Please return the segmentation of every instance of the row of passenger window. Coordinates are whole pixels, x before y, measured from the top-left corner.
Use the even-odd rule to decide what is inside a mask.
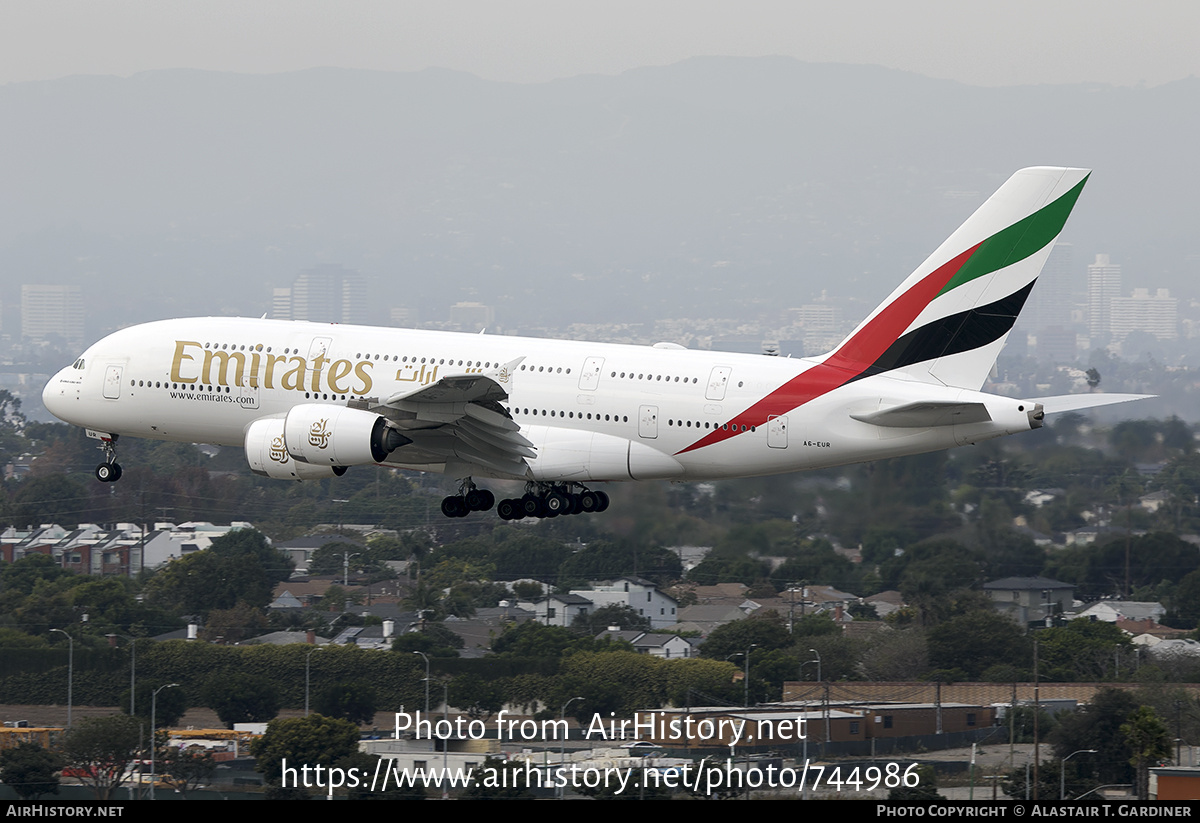
[[[512,410],[520,414],[535,416],[545,416],[570,419],[589,420],[612,422],[628,422],[628,416],[606,414],[602,416],[598,413],[570,412],[551,410],[523,408],[516,408]]]
[[[709,429],[718,429],[728,431],[732,427],[728,423],[719,425],[714,423],[697,421],[694,423],[690,420],[687,421],[668,419],[667,426],[690,427]],[[739,431],[743,432],[747,431],[756,432],[756,427],[752,425],[748,426],[744,424],[734,424],[731,429],[736,432]]]
[[[622,371],[619,375],[620,378],[634,379],[658,382],[677,382],[690,383],[694,384],[698,382],[698,378],[692,377],[692,378],[676,376],[675,377],[660,375],[655,375],[640,373],[626,372]],[[616,378],[618,375],[618,371],[613,371],[610,376]]]
[[[196,391],[202,391],[230,393],[230,388],[210,385],[206,386],[196,386],[190,385],[182,386],[176,383],[170,383],[159,381],[130,380],[130,387],[160,388],[169,389],[179,389],[184,388]]]

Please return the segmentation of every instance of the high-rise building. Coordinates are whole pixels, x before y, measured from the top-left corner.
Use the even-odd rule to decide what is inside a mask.
[[[51,285],[27,285],[21,287],[21,336],[28,340],[38,342],[60,342],[74,346],[81,346],[84,338],[84,308],[79,286]]]
[[[1161,340],[1176,339],[1178,335],[1178,299],[1170,297],[1168,289],[1157,289],[1153,296],[1146,288],[1136,288],[1131,297],[1117,297],[1112,299],[1110,305],[1110,332],[1114,343],[1123,340],[1130,332],[1141,331],[1153,335]]]
[[[291,288],[275,288],[273,290],[271,315],[273,319],[284,320],[292,320],[292,311],[291,298],[292,292]]]
[[[1027,319],[1024,325],[1037,331],[1047,327],[1068,328],[1071,319],[1073,246],[1069,243],[1057,242],[1053,247],[1033,290],[1032,297],[1021,316]]]
[[[324,264],[303,272],[296,278],[290,290],[290,319],[322,322],[362,324],[367,322],[367,299],[365,281],[359,273],[335,264]],[[277,289],[274,298],[273,314],[282,319],[282,306],[286,297]]]
[[[476,302],[459,302],[450,307],[449,314],[450,323],[462,331],[475,332],[494,326],[494,309],[490,306]]]
[[[1088,266],[1089,336],[1093,339],[1106,339],[1111,333],[1111,301],[1121,295],[1121,266],[1111,263],[1109,254],[1097,254],[1094,263]]]

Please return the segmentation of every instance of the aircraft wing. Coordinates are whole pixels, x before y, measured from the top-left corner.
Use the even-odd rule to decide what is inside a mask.
[[[472,467],[488,475],[526,477],[529,468],[526,459],[537,456],[532,443],[520,433],[520,428],[499,402],[508,398],[513,374],[523,357],[489,370],[441,376],[422,370],[422,379],[434,379],[422,386],[419,379],[412,380],[413,386],[393,393],[379,406],[372,409],[390,419],[412,442],[396,458],[406,464],[465,464],[464,474],[472,473]]]

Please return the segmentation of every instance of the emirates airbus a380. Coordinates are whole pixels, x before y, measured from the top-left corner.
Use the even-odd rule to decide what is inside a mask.
[[[196,318],[153,322],[117,331],[95,344],[49,381],[42,396],[49,411],[101,441],[105,456],[95,475],[106,483],[121,478],[116,449],[119,435],[243,447],[251,471],[270,477],[296,480],[340,476],[349,466],[374,464],[446,474],[460,481],[460,493],[444,499],[441,509],[450,518],[495,507],[503,520],[602,511],[609,499],[587,483],[657,479],[694,480],[767,475],[940,450],[1041,427],[1045,414],[1138,399],[1140,395],[1083,395],[1018,400],[980,391],[1088,177],[1085,169],[1039,167],[1019,170],[837,347],[823,356],[795,359],[692,350],[664,343],[650,347],[239,318]],[[525,481],[525,496],[499,501],[473,478]]]

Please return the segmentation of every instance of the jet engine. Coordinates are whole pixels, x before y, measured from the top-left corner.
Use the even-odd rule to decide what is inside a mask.
[[[394,450],[412,441],[388,425],[384,417],[365,410],[318,404],[304,404],[292,407],[284,420],[284,446],[294,460],[317,466],[343,466],[381,463]]]
[[[318,466],[293,460],[284,443],[284,418],[266,418],[253,421],[246,431],[244,448],[249,466],[254,473],[274,479],[311,480],[344,475],[346,466]]]

